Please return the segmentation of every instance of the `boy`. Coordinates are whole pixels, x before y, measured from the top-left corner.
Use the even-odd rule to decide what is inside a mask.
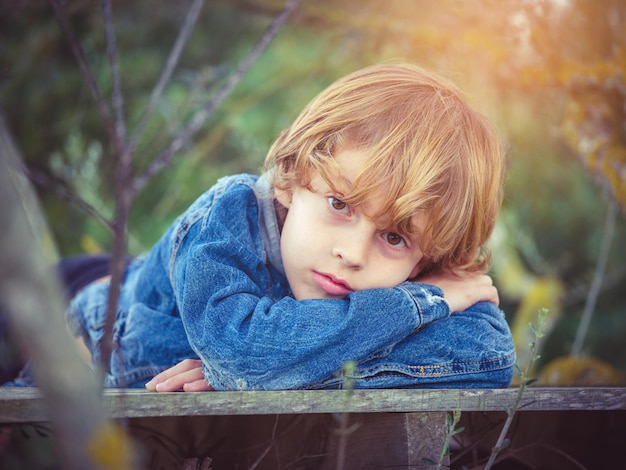
[[[222,179],[183,214],[148,253],[129,264],[121,295],[109,374],[105,378],[106,387],[143,386],[155,391],[332,388],[342,387],[342,365],[353,360],[355,388],[398,387],[501,387],[510,384],[515,356],[509,328],[498,305],[497,292],[484,272],[489,260],[481,251],[491,232],[501,203],[502,155],[496,137],[484,118],[467,106],[451,83],[410,65],[381,65],[364,69],[337,81],[312,101],[269,150],[264,176],[239,175]],[[96,362],[99,358],[108,286],[107,279],[89,284],[73,300],[66,316],[71,329],[84,340]]]

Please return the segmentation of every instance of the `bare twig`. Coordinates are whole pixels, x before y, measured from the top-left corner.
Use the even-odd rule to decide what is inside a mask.
[[[591,287],[591,283],[582,283],[571,288],[562,296],[562,304],[564,307],[568,306],[572,306],[576,304],[581,303],[586,300],[589,294]],[[600,292],[602,292],[622,284],[626,275],[626,266],[619,266],[614,268],[611,272],[606,272],[604,276]]]
[[[115,142],[115,131],[113,122],[110,111],[101,93],[96,80],[88,63],[83,50],[73,31],[61,6],[59,0],[49,0],[57,21],[62,32],[68,41],[86,83],[95,102],[99,112],[103,120],[108,134],[111,140]]]
[[[566,460],[574,467],[570,468],[577,468],[580,470],[589,470],[586,466],[564,451],[559,449],[551,444],[538,441],[517,447],[514,449],[510,449],[506,456],[500,457],[496,459],[495,463],[501,463],[506,458],[517,457],[517,461],[530,465],[527,458],[525,459],[524,457],[532,454],[536,449],[541,448],[549,452],[552,452],[562,457]],[[479,469],[484,470],[484,467],[478,467],[478,465],[474,465],[467,470]],[[461,468],[468,468],[464,466]]]
[[[605,222],[604,234],[592,282],[588,292],[581,320],[578,326],[577,332],[569,355],[576,356],[581,354],[583,346],[595,308],[596,301],[602,286],[611,246],[614,235],[616,221],[619,213],[617,201],[610,200]]]
[[[571,464],[580,470],[587,470],[587,467],[570,455],[569,454],[553,445],[547,443],[539,442],[536,446],[542,447],[550,451],[551,451],[567,460]]]
[[[174,138],[168,147],[161,151],[143,173],[135,179],[133,187],[134,194],[140,191],[154,175],[161,171],[168,165],[175,155],[195,134],[212,114],[215,109],[229,94],[238,83],[276,35],[281,27],[300,2],[300,0],[287,0],[283,10],[272,22],[255,46],[239,65],[236,70],[216,95],[205,104],[202,109],[195,113],[187,124]]]
[[[300,425],[301,421],[300,416],[290,420],[287,425],[284,425],[282,430],[278,434],[279,415],[276,415],[272,433],[268,444],[261,454],[249,468],[248,470],[254,470],[260,465],[267,455],[272,449],[278,450],[277,447],[278,443],[296,427]],[[281,465],[280,468],[284,468]]]
[[[271,439],[269,444],[260,455],[249,469],[250,470],[255,470],[269,452],[273,448],[276,446],[276,442],[277,440],[276,435],[279,419],[279,415],[276,415],[272,433]]]
[[[125,260],[126,256],[128,216],[132,200],[131,176],[132,166],[130,148],[128,143],[124,113],[124,103],[121,85],[114,27],[110,0],[103,0],[103,14],[112,81],[112,102],[115,120],[115,148],[117,152],[116,167],[116,202],[114,224],[114,235],[111,266],[111,278],[106,319],[102,341],[101,360],[105,371],[109,371],[112,346],[113,329],[120,292],[121,282],[126,266]]]
[[[171,50],[159,80],[152,92],[148,103],[130,140],[131,150],[136,147],[137,141],[140,137],[163,93],[180,58],[183,49],[194,27],[205,0],[194,0],[191,5],[185,19],[174,45]]]
[[[113,232],[113,224],[94,207],[83,200],[66,185],[66,181],[61,182],[56,180],[43,172],[31,169],[24,168],[23,170],[28,176],[31,181],[38,186],[46,188],[61,198],[76,206],[98,222],[112,234]]]
[[[118,151],[121,153],[127,141],[126,125],[124,113],[124,103],[120,77],[119,64],[117,57],[117,49],[115,33],[110,0],[103,0],[103,14],[105,35],[107,44],[107,54],[109,61],[111,75],[112,91],[112,106],[114,114],[115,131],[115,141],[118,146]]]

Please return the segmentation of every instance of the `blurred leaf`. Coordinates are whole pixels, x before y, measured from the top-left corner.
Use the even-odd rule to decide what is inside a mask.
[[[626,385],[626,374],[622,371],[599,359],[592,357],[562,356],[551,361],[544,366],[540,371],[538,378],[542,385],[571,386],[622,386]]]

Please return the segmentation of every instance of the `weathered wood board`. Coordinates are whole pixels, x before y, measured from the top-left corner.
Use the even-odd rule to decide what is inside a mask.
[[[110,417],[117,418],[172,416],[289,414],[333,413],[446,412],[458,409],[462,411],[505,411],[511,407],[518,392],[515,388],[503,389],[430,389],[404,390],[396,389],[343,391],[339,390],[309,391],[263,391],[184,393],[152,393],[141,390],[125,389],[111,389],[103,391],[103,401]],[[593,410],[626,410],[626,388],[536,388],[530,387],[525,390],[522,400],[522,410],[530,411]],[[22,388],[0,387],[0,423],[10,423],[46,421],[48,416],[41,393],[36,388]]]
[[[270,391],[184,393],[151,393],[143,390],[121,389],[103,390],[102,400],[109,418],[123,420],[134,437],[146,445],[146,453],[161,460],[159,468],[199,468],[202,463],[213,462],[214,468],[254,468],[258,470],[281,468],[287,462],[297,462],[296,469],[335,470],[340,454],[346,469],[404,468],[416,470],[430,469],[441,453],[446,431],[446,414],[455,410],[484,416],[486,411],[501,416],[515,403],[518,388],[503,389],[382,390]],[[561,413],[548,421],[557,427],[563,414],[584,416],[585,426],[564,424],[551,434],[562,435],[568,429],[584,432],[594,411],[618,411],[622,417],[626,411],[626,388],[528,388],[524,391],[520,411],[531,420],[540,412]],[[0,387],[0,424],[24,425],[49,421],[44,397],[38,389]],[[347,421],[346,445],[341,445],[341,419]],[[550,426],[532,425],[531,437]],[[596,427],[601,429],[612,422],[599,420]],[[623,434],[622,426],[613,433],[619,440]],[[449,458],[445,457],[442,464],[449,465]]]

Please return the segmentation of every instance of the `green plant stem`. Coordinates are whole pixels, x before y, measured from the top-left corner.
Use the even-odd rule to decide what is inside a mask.
[[[456,426],[459,422],[461,417],[461,412],[459,408],[453,412],[452,422],[447,421],[447,430],[444,442],[439,458],[436,468],[438,470],[442,469],[445,458],[449,453],[449,447],[450,441],[453,435],[457,434],[458,432],[455,432]],[[449,414],[448,417],[449,420]]]
[[[526,388],[530,381],[529,375],[536,361],[540,358],[539,351],[539,344],[540,340],[544,335],[543,331],[545,326],[545,320],[547,313],[547,309],[541,309],[538,314],[538,326],[530,325],[535,337],[535,341],[531,343],[531,355],[527,366],[525,370],[521,372],[521,381],[520,386],[512,407],[507,410],[507,418],[493,448],[489,459],[483,470],[489,470],[493,465],[499,452],[505,448],[505,440],[509,429],[516,413],[519,410],[522,397]]]
[[[340,426],[338,432],[339,436],[338,443],[337,457],[335,469],[338,470],[345,470],[345,463],[348,437],[354,429],[349,427],[349,413],[345,411],[341,414],[340,421]],[[345,390],[345,406],[347,407],[352,397],[354,388],[354,378],[353,378],[356,365],[354,362],[347,362],[343,367],[343,374],[344,380],[343,387]]]

